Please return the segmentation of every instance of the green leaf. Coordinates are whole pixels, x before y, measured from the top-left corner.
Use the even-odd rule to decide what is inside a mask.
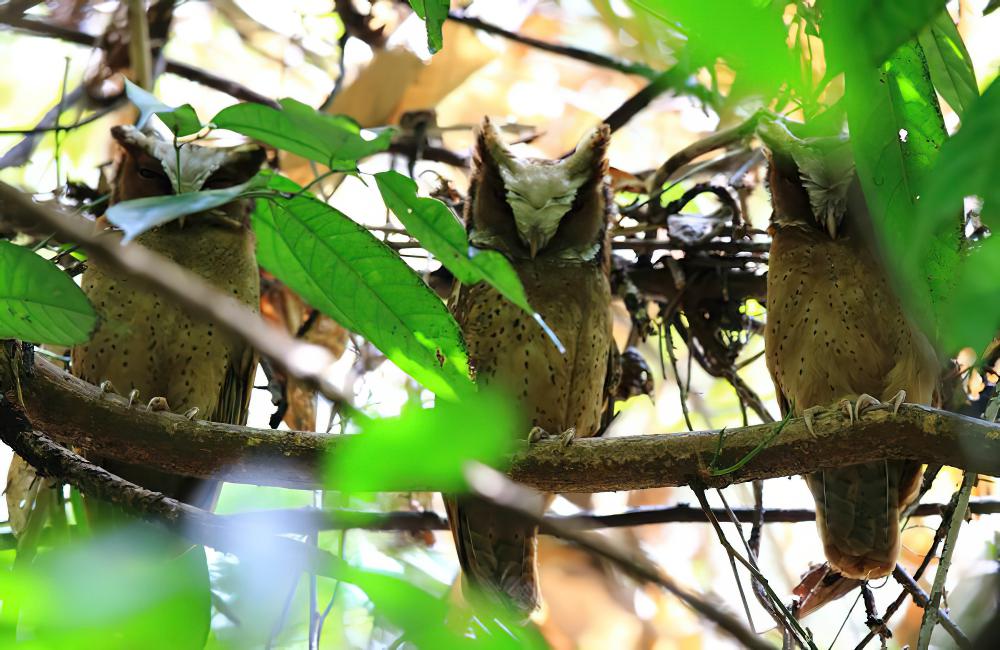
[[[372,138],[367,138],[359,125],[350,117],[339,115],[327,115],[291,98],[280,99],[281,110],[255,103],[243,103],[234,105],[222,110],[211,120],[217,127],[241,133],[273,147],[287,151],[324,165],[335,171],[356,171],[358,159],[386,150],[393,134],[391,130],[383,130]]]
[[[919,246],[936,237],[957,236],[962,198],[976,194],[983,200],[981,219],[995,233],[1000,231],[1000,82],[995,80],[978,100],[972,103],[964,117],[959,131],[942,146],[940,154],[921,196]],[[942,337],[951,350],[964,345],[978,347],[994,335],[1000,322],[1000,304],[994,298],[998,273],[997,238],[995,234],[963,259],[958,279],[955,283],[942,322]]]
[[[177,556],[180,546],[176,538],[142,524],[81,544],[42,553],[24,572],[5,577],[5,605],[9,596],[21,604],[20,632],[40,645],[31,647],[115,650],[131,648],[194,650],[203,647],[210,627],[211,601],[205,551],[198,545]]]
[[[953,220],[954,228],[940,231],[929,237],[919,237],[925,225],[917,217],[917,200],[940,148],[947,136],[935,93],[920,46],[913,40],[903,45],[880,68],[860,67],[848,71],[846,82],[847,111],[856,166],[873,221],[894,270],[912,307],[925,310],[930,307],[937,312],[951,288],[957,262],[959,202],[955,204],[939,217]],[[925,311],[917,315],[928,322],[933,316]]]
[[[70,277],[55,266],[30,250],[5,241],[0,241],[0,338],[13,338],[39,343],[58,345],[71,345],[87,341],[96,324],[96,314],[86,296]]]
[[[512,302],[530,314],[534,313],[515,270],[503,255],[495,251],[470,249],[465,229],[455,217],[449,208],[436,199],[419,197],[416,182],[394,170],[375,174],[376,182],[386,206],[396,215],[413,236],[463,283],[472,284],[486,280]]]
[[[260,184],[257,176],[247,182],[227,188],[184,193],[173,195],[153,196],[121,202],[108,208],[106,215],[109,221],[124,231],[123,243],[127,243],[142,233],[186,215],[203,212],[228,204],[253,187]]]
[[[788,29],[784,22],[781,3],[757,2],[745,0],[718,0],[714,2],[699,0],[632,0],[636,7],[671,28],[688,36],[684,55],[692,59],[691,69],[700,66],[712,66],[716,59],[722,59],[737,73],[736,77],[744,92],[760,95],[766,100],[774,97],[783,83],[802,92],[803,84],[797,61],[793,59],[786,41]]]
[[[1000,0],[991,0],[983,10],[983,16],[987,15],[991,13],[1000,7]]]
[[[432,55],[443,48],[443,38],[442,27],[448,15],[450,0],[409,0],[410,5],[418,16],[426,22],[428,48]]]
[[[937,90],[960,118],[970,104],[979,96],[978,87],[972,60],[958,31],[948,12],[943,10],[935,19],[919,36],[919,42],[925,53],[932,79]]]
[[[907,41],[916,36],[937,16],[944,10],[947,0],[911,0],[907,2],[894,2],[890,0],[840,0],[833,5],[824,8],[824,41],[828,48],[833,50],[832,58],[848,68],[859,66],[879,66]]]
[[[202,126],[201,122],[192,106],[188,103],[178,107],[170,106],[160,101],[153,95],[125,78],[125,88],[127,97],[140,111],[140,116],[136,126],[141,129],[151,116],[155,115],[178,137],[182,137],[196,133],[201,130]]]
[[[456,492],[467,488],[462,472],[466,461],[475,460],[501,469],[500,464],[508,462],[516,440],[525,438],[529,424],[515,411],[514,402],[495,393],[482,391],[470,393],[457,402],[439,401],[435,407],[426,409],[409,402],[399,417],[373,419],[359,422],[361,433],[347,438],[339,445],[330,465],[328,486],[332,489],[348,491],[404,491],[419,486],[421,490],[431,487],[436,491]],[[470,430],[470,423],[474,423],[474,431]]]
[[[395,252],[365,229],[334,208],[303,194],[288,194],[258,201],[253,216],[253,225],[258,241],[258,258],[260,263],[298,293],[312,305],[344,326],[364,336],[405,372],[441,397],[454,398],[469,390],[468,360],[460,330],[441,300]],[[285,191],[298,191],[298,185],[276,176],[271,187]]]

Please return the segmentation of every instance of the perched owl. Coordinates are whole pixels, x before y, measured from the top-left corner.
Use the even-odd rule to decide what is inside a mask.
[[[95,385],[108,381],[122,394],[137,390],[143,404],[155,397],[161,408],[198,415],[202,419],[244,425],[257,361],[253,349],[211,323],[192,318],[171,300],[129,276],[92,260],[82,278],[82,288],[99,314],[99,325],[90,341],[72,350],[72,372]],[[112,187],[111,204],[132,199],[232,186],[244,182],[258,172],[265,152],[256,145],[219,148],[186,144],[176,151],[173,144],[129,126],[117,126],[111,131],[122,150]],[[255,241],[249,225],[250,201],[236,201],[225,206],[165,224],[138,236],[135,241],[203,277],[220,291],[257,310],[259,300],[259,273],[255,255]],[[109,470],[143,486],[203,507],[213,506],[218,487],[207,482],[167,475],[145,468],[108,461],[103,463]]]
[[[567,350],[562,354],[536,322],[486,283],[458,286],[449,305],[463,331],[478,384],[497,386],[516,399],[534,426],[554,435],[589,437],[598,432],[610,389],[608,382],[613,345],[610,306],[608,220],[610,201],[606,183],[608,128],[603,125],[586,136],[571,156],[557,161],[518,158],[507,148],[494,124],[485,119],[478,137],[475,170],[469,192],[465,217],[471,245],[502,252],[516,269],[532,306],[539,311]],[[535,567],[537,529],[479,502],[452,496],[446,502],[465,582],[487,598],[525,614],[533,610],[539,598]]]
[[[938,375],[938,361],[928,340],[905,315],[874,250],[869,216],[851,158],[849,141],[840,137],[799,138],[782,122],[764,125],[762,135],[770,150],[769,180],[773,205],[767,295],[766,359],[783,411],[806,416],[812,408],[833,406],[845,400],[852,418],[884,399],[930,404]],[[885,460],[816,472],[805,477],[816,502],[817,525],[830,565],[846,577],[866,580],[885,576],[893,570],[899,550],[900,512],[913,500],[921,478],[921,465],[912,461]]]

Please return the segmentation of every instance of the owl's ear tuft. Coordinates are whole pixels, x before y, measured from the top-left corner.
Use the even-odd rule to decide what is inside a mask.
[[[266,152],[263,147],[256,144],[248,144],[230,149],[227,153],[227,158],[221,165],[209,178],[206,182],[206,187],[225,187],[239,184],[247,181],[260,171],[262,165],[266,159]]]
[[[497,165],[509,169],[513,167],[516,157],[504,141],[500,131],[489,117],[484,117],[478,133],[476,158],[481,163],[487,160],[491,160]]]
[[[588,174],[596,171],[602,176],[607,170],[607,163],[606,156],[611,134],[608,124],[600,124],[584,135],[573,153],[568,156],[563,162],[571,176],[575,176],[579,174]]]

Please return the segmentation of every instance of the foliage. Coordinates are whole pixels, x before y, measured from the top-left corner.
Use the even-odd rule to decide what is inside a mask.
[[[459,328],[441,301],[399,256],[367,230],[331,206],[302,193],[300,188],[286,178],[274,177],[270,186],[281,190],[259,201],[253,217],[253,226],[258,238],[259,262],[316,307],[346,327],[362,334],[405,371],[442,397],[454,398],[469,388],[466,353]]]
[[[330,488],[343,491],[400,491],[430,485],[441,491],[460,491],[466,487],[463,470],[466,461],[476,461],[497,467],[508,460],[515,441],[527,428],[526,423],[516,415],[513,403],[503,395],[481,391],[456,402],[441,402],[431,409],[424,409],[410,402],[399,417],[366,420],[359,423],[360,435],[344,440],[342,448],[334,457],[328,473]],[[476,435],[463,435],[473,422]],[[413,458],[422,458],[421,463],[414,465]]]
[[[994,235],[975,243],[963,242],[963,201],[972,195],[982,199],[981,222],[994,233],[1000,228],[1000,83],[994,82],[980,98],[971,58],[942,0],[824,3],[822,16],[814,4],[756,1],[632,0],[641,34],[678,34],[685,70],[706,72],[715,93],[722,77],[732,77],[724,107],[726,118],[763,107],[807,122],[847,120],[855,164],[886,260],[924,322],[950,352],[966,345],[981,347],[995,336],[1000,319],[993,281],[1000,273],[1000,245]],[[528,426],[509,399],[474,387],[460,329],[439,297],[397,252],[357,221],[286,177],[264,173],[239,186],[121,203],[109,209],[106,217],[125,232],[125,241],[182,216],[206,211],[240,198],[256,201],[252,217],[260,264],[318,310],[377,346],[394,364],[441,399],[430,409],[412,399],[397,418],[357,417],[346,426],[359,435],[345,438],[327,470],[328,487],[351,499],[360,493],[406,490],[417,484],[455,493],[464,489],[463,467],[472,460],[503,468]],[[47,545],[33,565],[3,584],[0,635],[13,636],[8,603],[19,602],[22,629],[33,635],[25,647],[203,647],[209,627],[209,588],[184,563],[205,563],[204,547],[187,548],[144,527],[90,540],[84,545]],[[341,173],[361,175],[359,161],[388,151],[393,129],[365,130],[350,116],[326,114],[291,98],[280,99],[280,109],[253,103],[232,104],[204,124],[190,104],[172,107],[126,80],[126,95],[140,109],[140,126],[154,115],[180,140],[212,128],[231,130]],[[360,589],[386,625],[420,648],[544,647],[534,628],[519,629],[501,612],[472,613],[447,603],[445,583],[412,566],[398,572],[362,570],[358,556],[338,564],[338,580],[322,579],[334,598],[343,582]],[[0,336],[68,346],[85,341],[96,323],[94,311],[76,284],[53,264],[26,247],[0,241]],[[488,282],[518,307],[536,316],[513,267],[500,253],[473,249],[457,216],[441,201],[420,196],[417,183],[394,170],[371,176],[384,204],[419,243],[463,283]],[[409,0],[426,25],[430,52],[444,48],[442,27],[449,10],[448,0]],[[271,577],[294,575],[294,594],[300,567],[280,565],[263,570],[274,559],[264,553],[239,560],[267,577],[252,587],[278,601]],[[821,43],[828,77],[813,80],[814,53],[790,35],[790,24]],[[961,129],[949,139],[938,101],[939,94],[961,119]],[[842,101],[831,89],[838,74],[845,75]],[[176,630],[186,638],[161,637],[162,630]],[[209,644],[228,647],[219,634]]]
[[[5,241],[0,241],[0,338],[16,338],[34,342],[67,345],[85,342],[96,325],[96,315],[87,298],[76,284],[57,268],[29,250]]]
[[[410,5],[418,16],[426,22],[428,48],[432,54],[440,50],[443,46],[442,26],[447,16],[450,4],[449,0],[409,0]]]

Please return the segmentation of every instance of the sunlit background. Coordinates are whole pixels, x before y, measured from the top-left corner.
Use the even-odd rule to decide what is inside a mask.
[[[472,129],[484,116],[541,130],[539,138],[516,147],[524,156],[557,157],[574,147],[578,138],[646,84],[646,80],[447,23],[444,50],[430,57],[423,23],[402,6],[376,1],[373,8],[391,35],[386,50],[375,51],[354,38],[343,49],[344,78],[331,110],[348,114],[367,127],[396,125],[406,112],[434,107],[442,132],[442,146],[464,152],[472,145]],[[318,108],[338,83],[342,26],[330,2],[321,0],[277,2],[228,0],[219,2],[183,2],[177,7],[166,56],[235,80],[268,97],[292,97]],[[673,598],[652,587],[640,587],[611,567],[551,538],[541,538],[541,579],[545,604],[537,619],[553,648],[726,648],[730,642]],[[217,610],[213,623],[216,647],[242,647],[247,638],[272,638],[271,647],[305,648],[311,597],[325,616],[321,648],[390,648],[395,638],[383,629],[363,591],[282,571],[281,558],[266,558],[241,569],[234,557],[212,553]],[[672,64],[676,43],[639,32],[626,3],[618,0],[512,1],[474,1],[467,12],[519,34],[664,68]],[[89,48],[0,27],[0,129],[31,128],[58,99],[61,87],[77,85],[96,57]],[[605,531],[609,536],[646,553],[675,578],[735,612],[743,612],[736,580],[743,582],[758,631],[773,624],[751,596],[747,573],[734,573],[713,529],[705,524],[678,523]],[[694,99],[666,94],[655,100],[613,136],[609,159],[614,168],[637,175],[654,168],[682,147],[743,116],[738,110],[723,118]],[[458,569],[450,535],[353,532],[321,534],[318,544],[358,565],[426,580],[422,586],[442,596],[450,591]],[[57,154],[54,135],[46,135],[27,166],[0,171],[0,179],[48,193],[67,179],[97,186],[100,166],[112,158],[108,127],[133,118],[126,108],[63,136]],[[991,613],[993,595],[986,589],[995,574],[997,518],[975,518],[962,529],[948,581],[948,605],[968,632]],[[333,328],[324,342],[345,347],[338,365],[341,384],[374,413],[393,416],[407,400],[431,398],[366,344]],[[654,335],[638,346],[657,377],[652,400],[642,395],[626,403],[607,436],[686,431],[678,381],[665,358],[665,342]],[[760,568],[785,602],[809,565],[824,558],[813,523],[765,525]],[[386,509],[443,508],[437,495],[384,495],[375,503],[340,503],[329,495],[241,485],[226,485],[218,512],[320,505]],[[677,366],[694,430],[740,426],[744,420],[733,388],[690,363],[683,341],[675,337]],[[973,59],[981,89],[997,75],[1000,55],[1000,11],[983,18],[984,0],[950,3]],[[853,647],[868,630],[856,591],[805,619],[820,647]],[[640,505],[698,504],[686,487],[557,500],[554,510],[569,514],[583,505],[605,514]],[[333,205],[368,226],[399,228],[382,206],[373,184],[354,176],[331,188]],[[235,101],[229,96],[170,74],[163,74],[155,93],[169,105],[191,103],[204,119]],[[764,398],[771,415],[778,416],[773,388],[762,358],[763,338],[753,335],[742,352],[740,376]],[[766,508],[813,508],[805,482],[793,477],[765,482],[764,501]],[[903,564],[914,567],[931,541],[939,518],[912,519],[903,536]],[[468,182],[466,171],[438,163],[417,162],[415,173],[425,192],[434,190],[443,176],[463,192]],[[915,640],[922,611],[910,604],[892,620],[893,648]],[[74,28],[93,34],[101,33],[116,3],[93,3]],[[961,473],[945,468],[924,501],[946,503],[961,480]],[[748,202],[751,224],[765,230],[769,216],[767,194],[760,183]],[[251,403],[250,426],[266,427],[274,407],[266,390],[257,390]],[[900,587],[892,581],[872,584],[880,612],[899,594]],[[362,172],[406,167],[406,161],[382,154],[363,163]],[[724,490],[729,506],[753,505],[749,484]],[[308,162],[287,159],[282,170],[300,182],[313,178]],[[315,429],[338,433],[328,405],[318,404]],[[410,249],[407,260],[423,272],[438,268],[426,255]],[[628,336],[629,316],[619,308],[615,336],[622,345]],[[994,494],[993,483],[984,478],[974,495]],[[20,136],[2,135],[0,151],[17,144]],[[59,11],[43,3],[33,10],[40,18]],[[0,475],[6,470],[9,449],[0,450]],[[934,566],[920,582],[929,592]],[[724,524],[734,544],[741,545],[730,524]],[[759,304],[746,306],[763,320]],[[268,381],[259,371],[258,387]]]

